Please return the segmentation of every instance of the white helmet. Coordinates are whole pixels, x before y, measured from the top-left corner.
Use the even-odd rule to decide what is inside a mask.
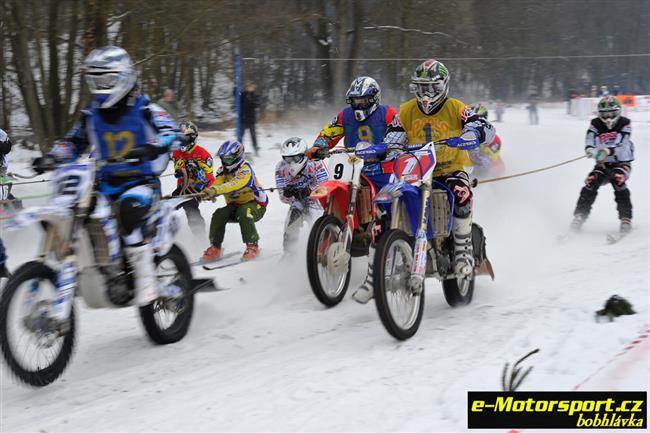
[[[84,64],[85,78],[91,94],[95,96],[96,101],[100,104],[100,108],[109,108],[126,96],[134,87],[136,82],[136,74],[134,66],[131,59],[126,51],[120,47],[112,46],[108,46],[93,50],[86,59]]]
[[[307,164],[306,152],[308,148],[307,143],[302,139],[298,137],[291,137],[284,142],[281,146],[281,154],[283,159],[288,166],[291,176],[295,176],[299,174]]]

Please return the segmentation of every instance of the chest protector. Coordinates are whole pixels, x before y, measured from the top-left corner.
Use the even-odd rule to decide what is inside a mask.
[[[146,128],[142,113],[142,109],[147,100],[141,97],[136,99],[135,105],[129,107],[116,123],[110,123],[104,120],[96,108],[92,108],[92,116],[90,120],[92,127],[92,133],[96,141],[99,154],[101,160],[124,157],[132,150],[148,143]],[[112,183],[120,183],[119,178],[129,178],[155,175],[150,160],[134,164],[124,163],[105,165],[100,172],[104,180],[108,180]]]
[[[375,144],[382,143],[387,128],[386,121],[386,106],[380,105],[367,119],[362,122],[356,121],[352,108],[348,107],[343,110],[342,120],[344,131],[346,148],[354,148],[359,141],[366,141]]]

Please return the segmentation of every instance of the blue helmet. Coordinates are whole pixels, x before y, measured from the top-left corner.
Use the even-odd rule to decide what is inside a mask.
[[[244,146],[240,142],[233,140],[227,140],[222,144],[217,152],[217,155],[220,159],[224,168],[229,171],[232,171],[238,168],[244,161]]]
[[[126,51],[120,47],[112,46],[108,46],[92,50],[85,61],[84,67],[85,77],[87,83],[91,94],[95,96],[96,101],[100,104],[100,108],[109,108],[126,96],[135,86],[136,82],[136,72],[132,60]]]
[[[374,112],[378,106],[380,101],[380,95],[381,91],[379,85],[373,78],[362,76],[356,78],[351,84],[346,94],[346,103],[350,105],[354,111],[355,117],[357,121],[363,121],[369,117]]]

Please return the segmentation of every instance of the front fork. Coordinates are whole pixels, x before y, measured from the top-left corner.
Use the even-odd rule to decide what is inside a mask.
[[[431,184],[423,183],[421,190],[421,211],[420,222],[416,232],[414,250],[414,256],[411,269],[411,273],[408,284],[410,289],[415,293],[421,293],[425,277],[426,269],[428,240],[427,242],[427,229],[430,211],[429,212],[431,189]]]
[[[50,313],[50,317],[60,322],[65,322],[70,316],[73,305],[75,291],[78,284],[78,261],[72,246],[74,242],[75,234],[81,227],[82,215],[76,215],[67,229],[67,235],[64,240],[59,239],[58,245],[54,246],[54,242],[58,235],[57,229],[52,225],[48,225],[48,231],[41,256],[44,261],[48,257],[48,250],[55,252],[54,256],[60,258],[56,272],[55,286],[56,296],[52,303]]]
[[[75,290],[78,282],[77,277],[77,260],[75,255],[68,255],[60,265],[57,271],[56,282],[56,296],[52,308],[51,316],[61,322],[66,321],[69,317],[72,309]]]
[[[350,254],[351,250],[354,228],[354,218],[356,207],[356,200],[359,188],[357,184],[352,184],[351,188],[350,197],[348,208],[346,214],[346,218],[344,230],[344,237],[345,253]]]

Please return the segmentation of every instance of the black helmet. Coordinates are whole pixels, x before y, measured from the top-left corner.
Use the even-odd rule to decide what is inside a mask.
[[[198,136],[198,129],[194,123],[187,120],[185,120],[180,123],[179,127],[180,133],[186,136],[188,140],[185,144],[181,145],[181,151],[186,152],[192,148],[195,144],[196,140]]]
[[[0,129],[0,155],[4,155],[9,153],[10,152],[12,147],[12,143],[8,135],[4,130]]]

